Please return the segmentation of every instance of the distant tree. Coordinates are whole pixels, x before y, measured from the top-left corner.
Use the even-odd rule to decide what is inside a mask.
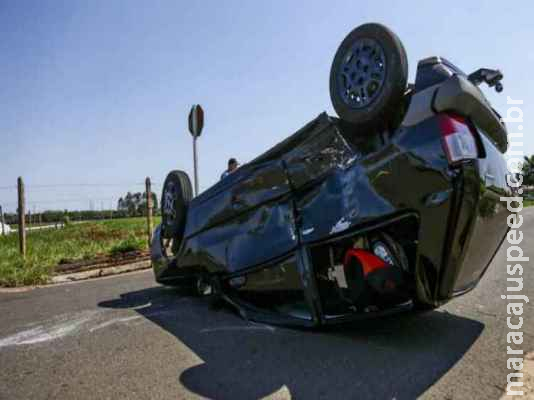
[[[152,200],[152,205],[154,213],[159,207],[158,206],[158,201],[157,196],[153,191],[151,194]],[[143,202],[146,204],[146,192],[143,192]],[[146,207],[146,205],[144,206]]]
[[[117,211],[126,213],[129,217],[146,215],[146,205],[147,201],[145,192],[138,192],[134,193],[129,192],[123,197],[119,198],[117,205]],[[158,208],[158,203],[156,194],[152,191],[152,199],[154,212],[156,212]]]
[[[524,162],[522,171],[523,177],[523,185],[526,186],[533,186],[534,184],[534,155],[529,156],[531,157],[525,156],[524,158],[525,162]]]

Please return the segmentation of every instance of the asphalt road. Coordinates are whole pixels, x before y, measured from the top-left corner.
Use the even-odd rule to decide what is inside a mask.
[[[501,249],[481,284],[472,292],[435,311],[420,315],[406,314],[325,331],[294,330],[249,323],[241,319],[229,310],[211,310],[205,300],[183,297],[173,290],[156,285],[150,271],[12,293],[0,293],[0,399],[97,398],[119,399],[124,398],[166,399],[175,398],[255,399],[264,397],[286,399],[407,399],[416,397],[442,399],[499,399],[506,384],[506,302],[499,297],[506,292],[506,252]],[[532,300],[525,308],[523,350],[534,351],[534,281],[531,261],[525,269],[523,293]],[[523,250],[534,260],[534,208],[525,211]]]

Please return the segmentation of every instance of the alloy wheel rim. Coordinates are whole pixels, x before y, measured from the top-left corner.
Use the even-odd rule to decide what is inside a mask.
[[[345,55],[337,70],[338,93],[345,104],[351,108],[356,109],[365,107],[372,103],[378,96],[384,84],[386,76],[386,60],[383,49],[377,41],[373,39],[362,38],[355,41]]]
[[[166,218],[167,224],[172,223],[176,218],[176,208],[175,204],[176,200],[176,192],[174,184],[169,183],[164,190],[163,196],[162,209],[163,213]]]

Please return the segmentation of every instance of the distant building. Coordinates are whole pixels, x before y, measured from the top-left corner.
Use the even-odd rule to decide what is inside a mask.
[[[2,229],[2,222],[0,222],[0,235],[1,235],[3,231],[6,234],[8,234],[12,232],[13,231],[11,227],[9,225],[5,224],[4,223],[3,230]]]

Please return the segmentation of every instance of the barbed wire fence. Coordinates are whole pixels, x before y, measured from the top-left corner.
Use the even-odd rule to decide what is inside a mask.
[[[152,182],[148,176],[144,182],[102,182],[34,184],[25,185],[22,178],[18,179],[17,185],[8,185],[0,186],[0,235],[18,234],[20,252],[24,257],[26,253],[26,233],[29,232],[62,227],[67,222],[80,222],[121,218],[136,216],[146,216],[148,241],[151,239],[153,214],[158,211],[158,193],[161,189],[162,184],[158,182]],[[142,202],[141,206],[142,210],[136,209],[132,210],[128,208],[127,198]]]

